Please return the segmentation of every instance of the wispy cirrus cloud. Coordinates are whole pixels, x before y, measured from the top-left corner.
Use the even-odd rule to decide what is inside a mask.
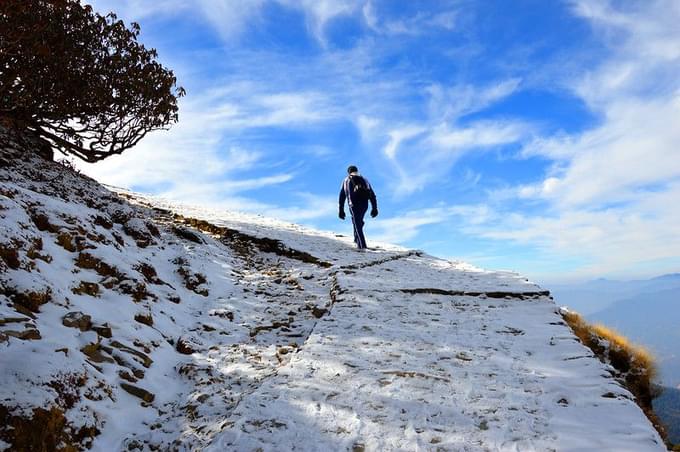
[[[372,224],[385,240],[418,245],[432,228],[455,228],[474,240],[537,248],[542,259],[560,261],[574,252],[590,262],[587,272],[640,266],[646,261],[680,257],[680,248],[669,224],[677,226],[680,128],[674,118],[680,117],[680,6],[673,0],[642,2],[571,0],[543,10],[555,15],[553,25],[589,26],[592,33],[582,48],[551,42],[560,49],[548,49],[540,35],[510,45],[482,35],[495,27],[513,40],[514,17],[524,14],[518,9],[508,18],[489,2],[444,2],[401,8],[376,0],[255,0],[251,2],[167,0],[157,2],[96,0],[97,7],[114,7],[125,19],[207,24],[197,34],[209,44],[169,54],[191,95],[182,100],[181,122],[169,132],[151,134],[137,149],[88,169],[88,173],[119,185],[152,187],[153,192],[196,203],[261,212],[287,219],[308,222],[335,216],[337,180],[348,163],[359,163],[379,191],[382,216]],[[288,11],[290,34],[280,41],[270,36],[274,12]],[[579,114],[586,119],[569,122]]]
[[[531,184],[522,184],[496,193],[504,203],[514,198],[520,202],[542,203],[540,214],[515,213],[496,226],[488,224],[476,231],[480,236],[536,245],[553,254],[577,253],[588,257],[591,264],[578,270],[582,275],[612,273],[638,270],[659,261],[678,259],[680,255],[680,240],[674,229],[680,219],[680,147],[680,129],[675,118],[680,117],[680,83],[676,76],[680,67],[680,6],[677,2],[660,0],[643,4],[617,5],[607,1],[575,1],[571,3],[574,14],[588,21],[597,33],[606,38],[611,54],[597,66],[570,80],[569,87],[600,119],[597,125],[582,132],[537,138],[525,144],[522,154],[525,158],[540,157],[553,162],[543,178]]]
[[[458,15],[458,11],[453,9],[434,12],[418,13],[409,17],[394,19],[386,18],[380,16],[373,1],[365,1],[361,11],[368,27],[373,31],[379,34],[390,35],[405,35],[416,36],[428,33],[437,28],[452,30],[455,28]]]
[[[260,23],[262,9],[269,4],[277,4],[292,9],[299,10],[304,14],[309,32],[321,43],[325,43],[325,28],[328,22],[335,18],[352,14],[359,12],[366,0],[250,0],[246,1],[232,0],[167,0],[155,2],[140,0],[123,0],[113,5],[109,0],[90,0],[89,3],[101,11],[114,7],[120,16],[129,21],[137,21],[150,17],[186,14],[197,14],[206,22],[210,24],[223,40],[230,42],[237,40],[247,29]]]
[[[434,207],[410,210],[388,218],[380,218],[371,222],[370,229],[375,240],[390,243],[404,244],[408,242],[420,234],[423,227],[449,223],[455,218],[465,218],[466,223],[471,226],[483,224],[493,218],[494,214],[487,205],[439,205]]]
[[[470,152],[484,150],[527,141],[531,135],[532,125],[517,119],[478,120],[463,122],[461,118],[489,107],[516,92],[521,83],[518,79],[512,79],[485,86],[470,85],[446,87],[439,85],[431,85],[424,89],[424,95],[429,96],[427,114],[421,121],[395,122],[383,117],[359,116],[356,121],[362,137],[370,145],[380,147],[396,175],[392,187],[394,195],[408,195],[421,190],[438,180],[453,167],[460,158]]]

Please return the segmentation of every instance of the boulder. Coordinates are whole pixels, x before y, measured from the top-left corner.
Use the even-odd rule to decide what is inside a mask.
[[[111,338],[112,336],[112,330],[110,326],[106,323],[105,324],[99,325],[92,325],[90,329],[95,332],[100,336],[106,338]]]
[[[177,342],[176,347],[177,352],[183,354],[188,355],[192,354],[197,351],[196,346],[192,342],[187,339],[180,337]]]
[[[74,311],[66,314],[62,319],[62,324],[67,327],[74,328],[78,328],[82,331],[86,331],[89,330],[92,324],[91,320],[91,316],[78,311]]]
[[[14,337],[23,340],[37,340],[42,338],[38,329],[32,328],[28,328],[22,331],[3,331],[6,336]]]
[[[127,383],[122,382],[120,385],[125,391],[134,396],[139,398],[148,403],[153,402],[155,398],[154,394],[144,389],[134,385]]]
[[[81,281],[79,286],[72,288],[72,292],[77,295],[86,294],[95,297],[99,296],[99,284],[91,282]]]

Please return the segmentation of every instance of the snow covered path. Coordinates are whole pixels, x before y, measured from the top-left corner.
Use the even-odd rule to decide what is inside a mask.
[[[628,451],[665,450],[656,433],[626,390],[613,380],[607,370],[567,329],[549,297],[538,294],[539,288],[512,274],[486,272],[419,255],[403,255],[402,259],[337,271],[333,309],[317,323],[311,335],[291,361],[252,393],[245,397],[227,420],[227,428],[217,436],[208,450],[542,450],[607,450]],[[490,296],[451,295],[444,292],[490,292]],[[509,294],[501,299],[499,288]]]
[[[656,451],[665,449],[650,422],[605,366],[577,341],[546,292],[514,273],[485,271],[461,262],[446,261],[384,243],[365,253],[354,252],[351,238],[251,215],[182,206],[121,191],[113,193],[90,179],[26,152],[16,143],[3,144],[0,130],[0,420],[0,450],[50,450],[57,444],[68,450],[284,451],[289,450],[465,450]]]

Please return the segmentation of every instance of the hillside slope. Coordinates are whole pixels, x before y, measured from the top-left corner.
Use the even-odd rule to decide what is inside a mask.
[[[0,134],[0,449],[157,450],[386,450],[664,450],[660,438],[626,390],[612,377],[612,372],[579,343],[565,325],[548,294],[516,274],[487,271],[387,245],[363,254],[353,250],[349,239],[260,218],[174,206],[122,192],[116,193],[59,165],[22,154],[23,146]]]

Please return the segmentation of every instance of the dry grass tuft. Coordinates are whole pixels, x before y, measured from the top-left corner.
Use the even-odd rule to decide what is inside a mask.
[[[647,348],[633,343],[625,336],[613,329],[601,324],[591,325],[577,313],[562,308],[561,314],[574,333],[584,345],[591,349],[596,356],[603,362],[611,365],[617,372],[616,378],[635,396],[636,401],[665,441],[667,437],[666,432],[652,408],[652,399],[657,395],[655,391],[653,381],[657,375],[657,369],[654,356]]]

